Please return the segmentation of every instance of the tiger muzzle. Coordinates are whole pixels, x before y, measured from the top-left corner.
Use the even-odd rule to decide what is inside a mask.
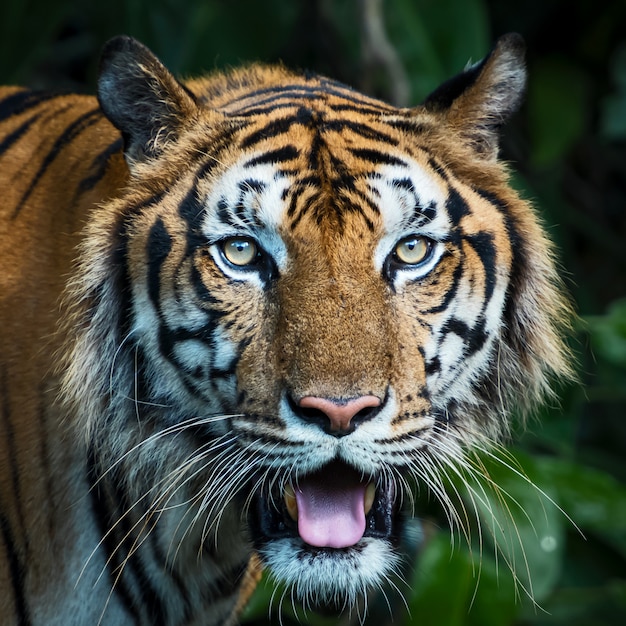
[[[300,477],[296,481],[287,483],[283,486],[267,487],[257,494],[252,527],[256,542],[260,547],[268,541],[286,538],[300,539],[304,547],[312,550],[357,548],[360,541],[365,537],[381,538],[397,542],[399,531],[396,492],[393,483],[363,474],[341,461],[333,461],[316,472]]]

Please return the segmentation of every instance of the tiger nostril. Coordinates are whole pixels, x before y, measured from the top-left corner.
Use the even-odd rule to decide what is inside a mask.
[[[325,432],[339,436],[351,433],[360,424],[373,418],[381,408],[381,400],[377,397],[370,394],[347,400],[306,396],[302,398],[297,402],[291,403],[295,413],[304,421],[316,424],[322,428]]]
[[[354,415],[351,421],[355,425],[368,420],[372,418],[378,411],[379,405],[375,406],[367,407],[360,410]]]

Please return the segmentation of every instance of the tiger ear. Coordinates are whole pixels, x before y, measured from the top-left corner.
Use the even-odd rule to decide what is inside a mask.
[[[525,54],[525,43],[520,35],[512,33],[501,37],[487,57],[441,85],[425,100],[424,105],[427,110],[443,115],[447,124],[457,131],[464,140],[470,144],[479,157],[487,159],[495,159],[497,155],[500,128],[519,107],[523,97],[526,83]]]
[[[195,98],[165,67],[149,49],[131,37],[119,36],[107,42],[102,53],[98,81],[98,100],[105,115],[122,134],[125,147],[125,157],[130,164],[157,156],[171,140],[175,139],[183,123],[198,111]]]

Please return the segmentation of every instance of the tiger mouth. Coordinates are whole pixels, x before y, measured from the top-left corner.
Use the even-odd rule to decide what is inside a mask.
[[[314,550],[350,549],[357,546],[362,539],[368,537],[393,540],[398,536],[397,524],[398,510],[394,485],[371,476],[365,476],[352,467],[341,461],[334,461],[315,472],[299,478],[297,483],[287,483],[284,487],[264,488],[256,497],[255,534],[259,543],[286,538],[300,540],[303,548]]]

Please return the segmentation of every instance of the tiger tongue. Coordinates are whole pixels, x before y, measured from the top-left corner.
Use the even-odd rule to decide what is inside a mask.
[[[298,531],[302,540],[312,546],[319,547],[342,548],[354,545],[361,539],[365,531],[365,495],[367,484],[361,480],[359,474],[351,468],[334,463],[316,473],[300,480],[295,490],[298,513]]]

